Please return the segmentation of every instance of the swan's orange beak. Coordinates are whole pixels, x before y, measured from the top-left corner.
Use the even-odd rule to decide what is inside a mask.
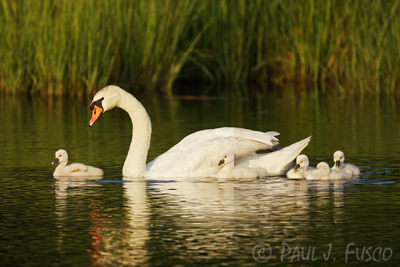
[[[90,128],[99,117],[102,114],[103,110],[102,108],[96,105],[94,105],[92,112],[92,116],[89,123]]]

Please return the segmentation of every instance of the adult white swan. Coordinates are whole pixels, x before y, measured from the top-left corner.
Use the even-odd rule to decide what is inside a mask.
[[[119,107],[128,113],[133,124],[131,144],[123,168],[123,176],[135,178],[140,177],[162,179],[189,177],[215,177],[221,167],[217,165],[222,151],[229,150],[235,154],[235,164],[247,167],[262,167],[266,169],[268,176],[283,175],[293,160],[309,143],[310,137],[277,151],[262,155],[253,153],[259,150],[273,150],[279,147],[278,139],[274,137],[280,133],[272,132],[266,133],[244,129],[230,127],[199,131],[189,135],[169,150],[146,165],[146,161],[151,137],[151,124],[150,119],[144,107],[134,96],[117,86],[110,85],[97,92],[90,106],[92,117],[88,126],[92,126],[101,114],[115,107]]]

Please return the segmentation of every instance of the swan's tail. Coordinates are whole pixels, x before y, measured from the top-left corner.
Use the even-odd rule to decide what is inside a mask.
[[[264,154],[252,154],[247,157],[243,160],[236,166],[241,167],[258,167],[265,168],[267,172],[267,176],[279,176],[285,174],[293,161],[309,143],[311,139],[311,136],[292,144],[279,150],[270,153]]]

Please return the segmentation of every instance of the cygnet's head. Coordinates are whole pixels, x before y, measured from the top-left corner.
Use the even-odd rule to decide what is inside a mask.
[[[226,150],[222,152],[221,156],[221,160],[219,162],[218,166],[222,166],[221,165],[230,163],[234,161],[234,155],[230,150]]]
[[[90,108],[92,111],[92,116],[88,126],[92,126],[96,120],[100,117],[100,115],[109,110],[110,110],[118,105],[118,101],[122,98],[121,94],[123,94],[124,90],[119,87],[114,85],[110,85],[103,88],[96,93],[90,106]]]
[[[295,170],[300,169],[298,168],[307,169],[309,165],[309,161],[307,156],[303,154],[299,155],[296,159],[296,163]]]
[[[54,164],[58,162],[61,163],[69,161],[68,160],[68,155],[66,151],[62,149],[58,150],[55,154],[55,158],[53,162],[51,163]]]
[[[335,165],[336,167],[340,167],[341,163],[342,165],[345,159],[344,153],[341,151],[339,150],[335,152],[333,156],[333,161],[334,159]]]
[[[331,170],[329,166],[326,162],[320,162],[317,166],[317,170],[321,171],[321,173],[325,175],[329,175],[329,174]]]

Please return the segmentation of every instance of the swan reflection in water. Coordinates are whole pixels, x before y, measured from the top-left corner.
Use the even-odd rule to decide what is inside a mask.
[[[90,225],[86,230],[90,237],[91,242],[90,247],[86,251],[92,259],[92,266],[107,265],[125,265],[136,264],[141,265],[148,261],[146,243],[149,239],[149,230],[148,230],[150,215],[149,204],[146,197],[146,181],[142,180],[122,183],[124,195],[123,202],[123,208],[117,216],[117,221],[114,216],[109,216],[107,211],[102,202],[87,199],[91,187],[92,189],[104,186],[104,183],[97,183],[94,181],[102,179],[101,175],[100,177],[55,177],[56,213],[58,217],[57,227],[58,229],[58,250],[63,250],[64,243],[75,237],[76,233],[70,229],[71,225],[66,221],[70,219],[83,218],[89,215]],[[88,201],[77,200],[81,195]],[[81,214],[81,210],[86,210],[89,214]],[[89,201],[89,209],[86,208]],[[68,214],[79,212],[79,214]],[[107,202],[106,198],[103,202]]]
[[[155,180],[126,182],[121,183],[123,190],[123,209],[118,211],[118,217],[108,216],[106,212],[94,204],[91,206],[92,226],[87,230],[97,242],[93,242],[90,252],[94,264],[109,265],[146,265],[151,260],[163,259],[170,254],[176,258],[182,258],[189,262],[200,257],[206,260],[231,258],[235,262],[243,258],[243,254],[260,242],[269,242],[280,245],[284,241],[290,243],[298,242],[304,244],[312,241],[308,235],[311,221],[314,227],[322,227],[341,221],[344,215],[339,208],[343,206],[343,182],[292,180],[273,178],[242,182],[234,181],[220,182],[214,178],[186,181],[160,182]],[[68,187],[80,188],[107,184],[86,182],[62,181],[56,180],[57,209],[60,219],[60,241],[63,236],[62,217],[67,215],[63,211],[67,203]],[[334,204],[334,217],[326,217],[326,207],[331,207],[332,199]]]
[[[102,252],[102,265],[109,266],[132,266],[137,265],[141,266],[146,264],[149,260],[147,244],[150,238],[149,228],[151,213],[146,191],[147,181],[140,179],[134,181],[123,183],[124,197],[124,205],[122,218],[125,220],[123,223],[112,220],[103,225],[103,240],[105,244],[105,248]]]

